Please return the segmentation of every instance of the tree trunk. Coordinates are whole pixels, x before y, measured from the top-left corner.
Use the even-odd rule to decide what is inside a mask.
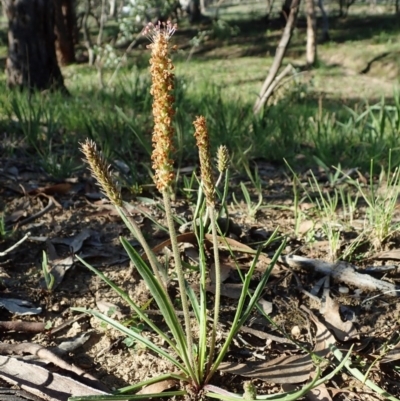
[[[284,30],[276,51],[275,56],[267,77],[264,82],[258,97],[253,108],[255,114],[259,112],[267,101],[269,97],[272,93],[278,82],[276,78],[278,71],[281,66],[286,50],[292,36],[293,30],[295,26],[301,0],[292,0],[291,7]]]
[[[59,64],[64,65],[75,63],[75,51],[74,51],[76,23],[75,6],[75,0],[54,0],[55,16],[55,31],[57,39],[56,42],[56,53]]]
[[[54,17],[53,0],[3,0],[3,4],[8,20],[8,39],[9,45],[6,66],[7,82],[10,87],[16,87],[41,90],[48,89],[61,89],[66,91],[64,84],[63,77],[57,62],[55,48]]]
[[[317,48],[317,42],[316,33],[317,35],[316,18],[314,0],[306,0],[307,29],[307,34],[306,57],[306,62],[309,67],[313,66],[316,62]]]
[[[187,11],[189,18],[189,22],[191,23],[195,23],[200,21],[202,15],[201,10],[200,0],[189,0],[189,4],[187,10]]]
[[[339,17],[343,17],[344,15],[344,10],[343,12],[344,6],[344,0],[339,0]]]
[[[328,16],[323,4],[323,0],[318,0],[318,6],[320,9],[322,17],[322,41],[325,42],[330,40],[329,29],[329,23]]]
[[[283,24],[287,24],[286,23],[289,17],[292,3],[292,0],[284,0],[283,4],[282,5],[280,14],[280,18]]]
[[[116,4],[116,0],[109,0],[109,15],[111,18],[115,18],[116,16],[116,10],[117,12]]]

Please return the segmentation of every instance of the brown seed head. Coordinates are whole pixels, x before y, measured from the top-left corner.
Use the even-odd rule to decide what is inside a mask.
[[[149,24],[143,32],[152,42],[148,47],[151,49],[151,57],[150,61],[152,82],[151,93],[153,96],[153,104],[154,130],[152,139],[153,145],[152,162],[153,160],[153,168],[155,172],[154,181],[159,191],[165,190],[170,184],[174,178],[173,165],[173,160],[169,157],[173,151],[173,145],[172,141],[174,133],[174,129],[172,125],[172,119],[174,115],[173,105],[174,101],[172,94],[174,87],[174,76],[173,72],[174,67],[169,56],[169,40],[177,28],[168,21],[167,23]]]
[[[122,199],[121,194],[116,185],[112,177],[110,170],[101,154],[97,149],[95,142],[87,139],[85,143],[81,144],[81,150],[85,156],[85,160],[88,164],[92,175],[97,180],[98,184],[101,188],[103,193],[107,196],[114,205],[118,206],[122,206]]]
[[[195,130],[195,136],[199,153],[201,176],[202,181],[207,204],[209,206],[214,206],[215,204],[214,189],[215,191],[215,184],[212,173],[210,150],[210,144],[208,132],[205,118],[202,116],[198,116],[194,122]]]

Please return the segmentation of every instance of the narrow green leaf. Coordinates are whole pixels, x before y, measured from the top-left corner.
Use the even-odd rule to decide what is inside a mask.
[[[133,330],[132,330],[113,319],[101,313],[94,310],[82,308],[70,308],[73,310],[81,312],[90,314],[94,316],[104,322],[110,325],[122,333],[131,338],[141,343],[159,355],[164,357],[173,363],[173,364],[187,374],[187,369],[183,365],[164,349],[160,348],[148,339],[143,336],[139,333]]]
[[[313,388],[315,387],[315,384],[319,378],[320,372],[319,368],[317,368],[317,372],[314,379],[309,383],[305,385],[299,390],[291,392],[284,393],[264,396],[257,396],[256,400],[266,400],[289,401],[293,401],[297,400]],[[238,396],[233,394],[229,395],[224,394],[220,394],[216,392],[207,392],[207,396],[212,398],[216,398],[225,401],[236,401],[239,399],[243,399],[242,396]]]
[[[223,346],[208,375],[206,381],[208,381],[213,375],[225,356],[234,337],[247,318],[259,297],[269,277],[270,272],[275,264],[283,248],[283,244],[282,243],[271,262],[270,268],[265,271],[263,278],[257,287],[255,295],[251,296],[252,305],[251,309],[248,307],[243,315],[242,314],[247,296],[250,295],[249,290],[250,281],[254,272],[261,249],[258,250],[253,260],[253,262],[244,278],[242,291],[238,303],[234,319],[230,330]],[[267,243],[272,242],[276,235],[278,229],[276,229]]]
[[[191,364],[189,362],[188,352],[193,352],[187,349],[186,338],[181,323],[178,319],[175,310],[165,289],[162,284],[158,282],[152,271],[133,247],[125,238],[121,237],[120,240],[130,258],[136,267],[139,273],[148,286],[151,293],[159,308],[161,313],[165,320],[177,344],[179,355],[190,372],[190,376],[193,377]]]
[[[362,383],[386,399],[392,401],[399,401],[399,399],[386,392],[385,390],[381,388],[369,379],[365,380],[364,374],[356,368],[352,366],[351,361],[349,358],[349,354],[344,358],[342,353],[335,345],[331,345],[331,349],[336,359],[342,363],[340,365],[344,365],[351,375],[357,379]]]
[[[185,288],[187,292],[189,299],[193,309],[193,311],[197,321],[200,322],[200,308],[198,299],[194,291],[187,281],[185,279]]]
[[[270,274],[276,263],[279,256],[286,245],[286,241],[283,241],[274,255],[269,266],[264,273],[249,302],[247,308],[243,314],[238,324],[238,329],[242,326],[248,318],[254,307],[261,296],[265,288],[267,282],[270,276]],[[259,255],[256,255],[253,264],[255,265]]]
[[[166,380],[173,379],[180,381],[186,381],[188,377],[184,377],[180,375],[168,373],[169,374],[164,374],[138,383],[134,385],[127,386],[119,389],[115,392],[115,395],[127,393],[128,392],[132,392],[137,391],[146,386]]]
[[[175,343],[167,336],[163,330],[162,330],[152,322],[141,308],[133,302],[129,295],[125,292],[113,282],[104,275],[103,273],[92,266],[78,256],[75,257],[90,270],[92,271],[112,288],[134,311],[148,326],[152,329],[173,348],[177,353],[178,351]]]
[[[196,227],[195,233],[198,245],[199,253],[199,265],[200,275],[199,288],[200,292],[199,311],[199,316],[198,320],[199,324],[198,357],[197,362],[198,369],[201,380],[204,378],[204,366],[206,366],[207,360],[207,354],[208,350],[207,346],[209,335],[207,321],[207,300],[206,283],[208,271],[206,259],[204,242],[205,228],[204,223],[205,209],[204,204],[200,211],[200,214],[198,219],[199,223]]]
[[[154,398],[162,398],[167,397],[182,396],[187,394],[187,392],[183,390],[178,391],[173,391],[150,394],[121,395],[111,395],[89,396],[84,396],[70,397],[67,401],[117,401],[140,400],[148,400]]]

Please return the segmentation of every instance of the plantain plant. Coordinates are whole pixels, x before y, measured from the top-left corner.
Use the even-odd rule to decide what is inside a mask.
[[[129,230],[141,245],[147,257],[143,258],[123,236],[120,240],[133,264],[147,285],[168,327],[168,331],[156,325],[139,306],[120,288],[103,274],[85,261],[79,258],[81,262],[115,290],[132,309],[145,325],[160,337],[167,346],[161,347],[144,336],[141,331],[130,328],[95,310],[82,308],[72,308],[76,311],[88,313],[113,327],[132,340],[138,342],[168,361],[175,367],[175,371],[119,390],[113,395],[99,396],[71,397],[69,401],[95,400],[124,400],[163,397],[185,396],[193,400],[209,397],[227,400],[236,400],[242,396],[228,392],[212,384],[213,377],[224,358],[234,338],[257,304],[274,265],[285,244],[281,244],[254,291],[249,290],[251,278],[255,270],[260,250],[255,255],[247,274],[242,276],[243,286],[233,321],[228,334],[221,344],[217,343],[221,294],[221,282],[217,217],[217,201],[219,192],[215,187],[225,178],[225,190],[229,158],[227,147],[221,146],[218,152],[218,168],[220,176],[215,183],[212,170],[209,135],[205,118],[199,115],[194,122],[195,136],[199,153],[201,176],[201,185],[198,192],[199,200],[196,212],[199,217],[194,225],[199,247],[199,295],[195,294],[185,279],[185,273],[180,255],[171,204],[170,191],[174,178],[173,162],[172,158],[174,129],[172,123],[174,114],[172,93],[175,82],[169,42],[177,27],[169,23],[149,25],[145,32],[151,41],[151,66],[154,126],[152,159],[155,185],[162,195],[174,259],[174,274],[177,278],[183,318],[183,325],[168,291],[169,276],[167,270],[161,266],[136,223],[131,217],[104,159],[93,141],[87,140],[81,147],[92,174],[104,193],[111,201]],[[215,293],[212,299],[207,295],[206,286],[208,271],[203,243],[207,232],[211,232],[215,270]],[[131,394],[150,384],[171,378],[177,381],[177,390],[155,394]],[[311,388],[321,383],[317,374],[312,382],[293,392],[270,396],[263,396],[255,399],[296,400]],[[213,311],[213,315],[209,317],[207,307]],[[248,398],[249,391],[245,389],[244,397]],[[272,235],[269,243],[276,238]],[[206,228],[205,221],[210,224]]]

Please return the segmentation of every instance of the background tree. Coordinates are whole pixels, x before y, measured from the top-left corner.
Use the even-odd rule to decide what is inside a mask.
[[[323,0],[318,0],[318,2],[317,3],[321,13],[322,19],[322,41],[325,42],[330,40],[329,29],[329,23],[328,16],[323,3]]]
[[[55,48],[54,17],[54,5],[53,0],[2,0],[5,12],[8,19],[8,55],[6,63],[6,68],[7,82],[10,87],[17,87],[42,90],[47,89],[61,89],[65,90],[64,81],[57,60]]]
[[[306,62],[309,67],[314,65],[316,60],[317,52],[317,23],[315,9],[314,0],[306,0],[305,3],[307,23],[307,34],[306,57]]]
[[[279,75],[277,75],[280,68],[292,35],[296,22],[301,0],[292,0],[290,9],[284,30],[276,51],[273,62],[271,66],[268,74],[263,84],[254,106],[253,109],[254,113],[259,113],[272,94],[280,81],[294,69],[289,63]]]
[[[75,53],[74,48],[77,38],[76,29],[77,31],[75,8],[75,0],[54,0],[55,18],[56,49],[56,51],[58,62],[62,65],[67,65],[75,62]]]

